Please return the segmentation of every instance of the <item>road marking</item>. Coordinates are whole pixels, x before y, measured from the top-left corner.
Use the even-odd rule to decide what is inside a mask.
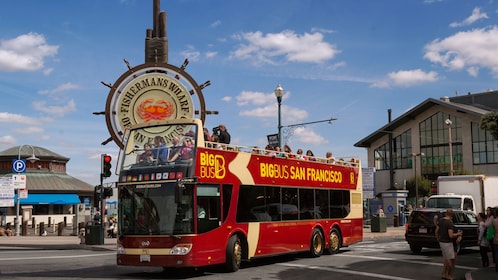
[[[373,273],[356,271],[353,271],[349,269],[340,269],[327,267],[313,266],[302,265],[298,264],[293,264],[282,263],[278,264],[278,265],[290,267],[294,267],[311,269],[318,270],[328,271],[341,273],[350,274],[369,277],[373,277],[382,279],[399,280],[414,280],[416,279],[393,276],[386,275]]]
[[[408,263],[416,264],[429,265],[438,266],[442,266],[443,264],[442,263],[438,263],[422,261],[405,260],[392,258],[383,257],[369,256],[353,255],[341,254],[335,256],[340,257],[344,257],[361,258],[375,260],[392,261]],[[455,267],[461,269],[476,270],[480,268],[465,266],[458,265]]]
[[[113,253],[97,254],[76,255],[72,256],[52,256],[32,257],[28,257],[8,258],[0,258],[0,261],[9,261],[28,260],[47,259],[61,259],[74,258],[91,257],[95,257],[107,255],[116,255],[116,252]]]

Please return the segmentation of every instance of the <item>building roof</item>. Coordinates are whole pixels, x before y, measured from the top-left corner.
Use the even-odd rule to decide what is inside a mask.
[[[479,94],[475,94],[463,96],[458,96],[450,98],[446,97],[439,99],[430,98],[421,103],[397,118],[354,144],[355,147],[360,147],[369,148],[372,143],[385,136],[407,122],[414,120],[416,116],[434,106],[441,106],[459,111],[458,112],[481,116],[492,111],[498,110],[498,91],[493,91]],[[486,105],[480,103],[487,102],[485,101],[491,102]]]
[[[36,169],[28,168],[26,172],[26,183],[30,193],[76,193],[80,195],[91,195],[94,190],[94,186],[69,175],[64,170],[55,172],[45,169],[40,170]],[[5,166],[11,166],[12,159],[17,159],[18,157],[25,158],[32,156],[33,154],[38,158],[40,162],[54,162],[65,166],[70,159],[53,152],[44,148],[35,146],[25,145],[19,150],[20,145],[0,152],[0,162],[9,162]],[[6,170],[0,170],[0,176],[5,177],[12,176],[13,174],[11,169]]]
[[[67,162],[71,159],[60,155],[44,148],[36,146],[24,145],[18,151],[20,146],[16,146],[0,152],[0,160],[3,160],[5,158],[17,158],[20,154],[21,158],[24,158],[34,155],[42,160],[55,160],[61,162]],[[33,149],[29,148],[32,147]]]

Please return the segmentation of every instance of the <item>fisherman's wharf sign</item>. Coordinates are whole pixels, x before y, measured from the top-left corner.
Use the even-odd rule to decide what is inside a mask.
[[[106,104],[106,123],[113,139],[122,149],[123,145],[121,137],[125,129],[135,124],[156,121],[173,119],[194,118],[197,113],[204,122],[205,114],[205,108],[204,99],[202,95],[201,89],[193,79],[181,68],[166,64],[161,67],[144,64],[131,69],[122,75],[111,88]]]

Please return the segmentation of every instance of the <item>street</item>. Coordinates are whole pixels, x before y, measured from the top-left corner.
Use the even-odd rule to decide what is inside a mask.
[[[166,269],[151,267],[129,267],[115,266],[115,252],[111,250],[93,249],[68,249],[46,250],[38,248],[22,247],[0,247],[0,276],[10,279],[52,279],[60,276],[66,279],[79,279],[83,278],[100,279],[196,279],[299,279],[331,279],[332,274],[336,280],[345,278],[352,279],[439,279],[442,268],[442,260],[440,250],[424,249],[420,255],[415,255],[411,253],[407,244],[401,237],[394,237],[377,240],[367,240],[344,249],[337,255],[325,255],[319,258],[310,258],[303,255],[289,255],[262,259],[248,263],[244,263],[242,269],[235,273],[225,273],[218,268],[213,267],[200,270],[188,269]],[[458,256],[455,279],[464,279],[467,272],[474,271],[480,267],[480,256],[476,246],[465,250]]]

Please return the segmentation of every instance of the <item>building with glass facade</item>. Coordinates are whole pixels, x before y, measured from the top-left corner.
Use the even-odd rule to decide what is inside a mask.
[[[490,132],[480,128],[481,119],[485,114],[498,111],[498,91],[490,91],[481,93],[435,99],[429,98],[413,108],[367,136],[355,144],[356,147],[363,147],[367,149],[368,167],[374,167],[376,171],[375,180],[375,194],[394,189],[404,189],[406,180],[413,179],[416,174],[435,183],[438,176],[443,175],[474,174],[498,175],[498,141]]]

